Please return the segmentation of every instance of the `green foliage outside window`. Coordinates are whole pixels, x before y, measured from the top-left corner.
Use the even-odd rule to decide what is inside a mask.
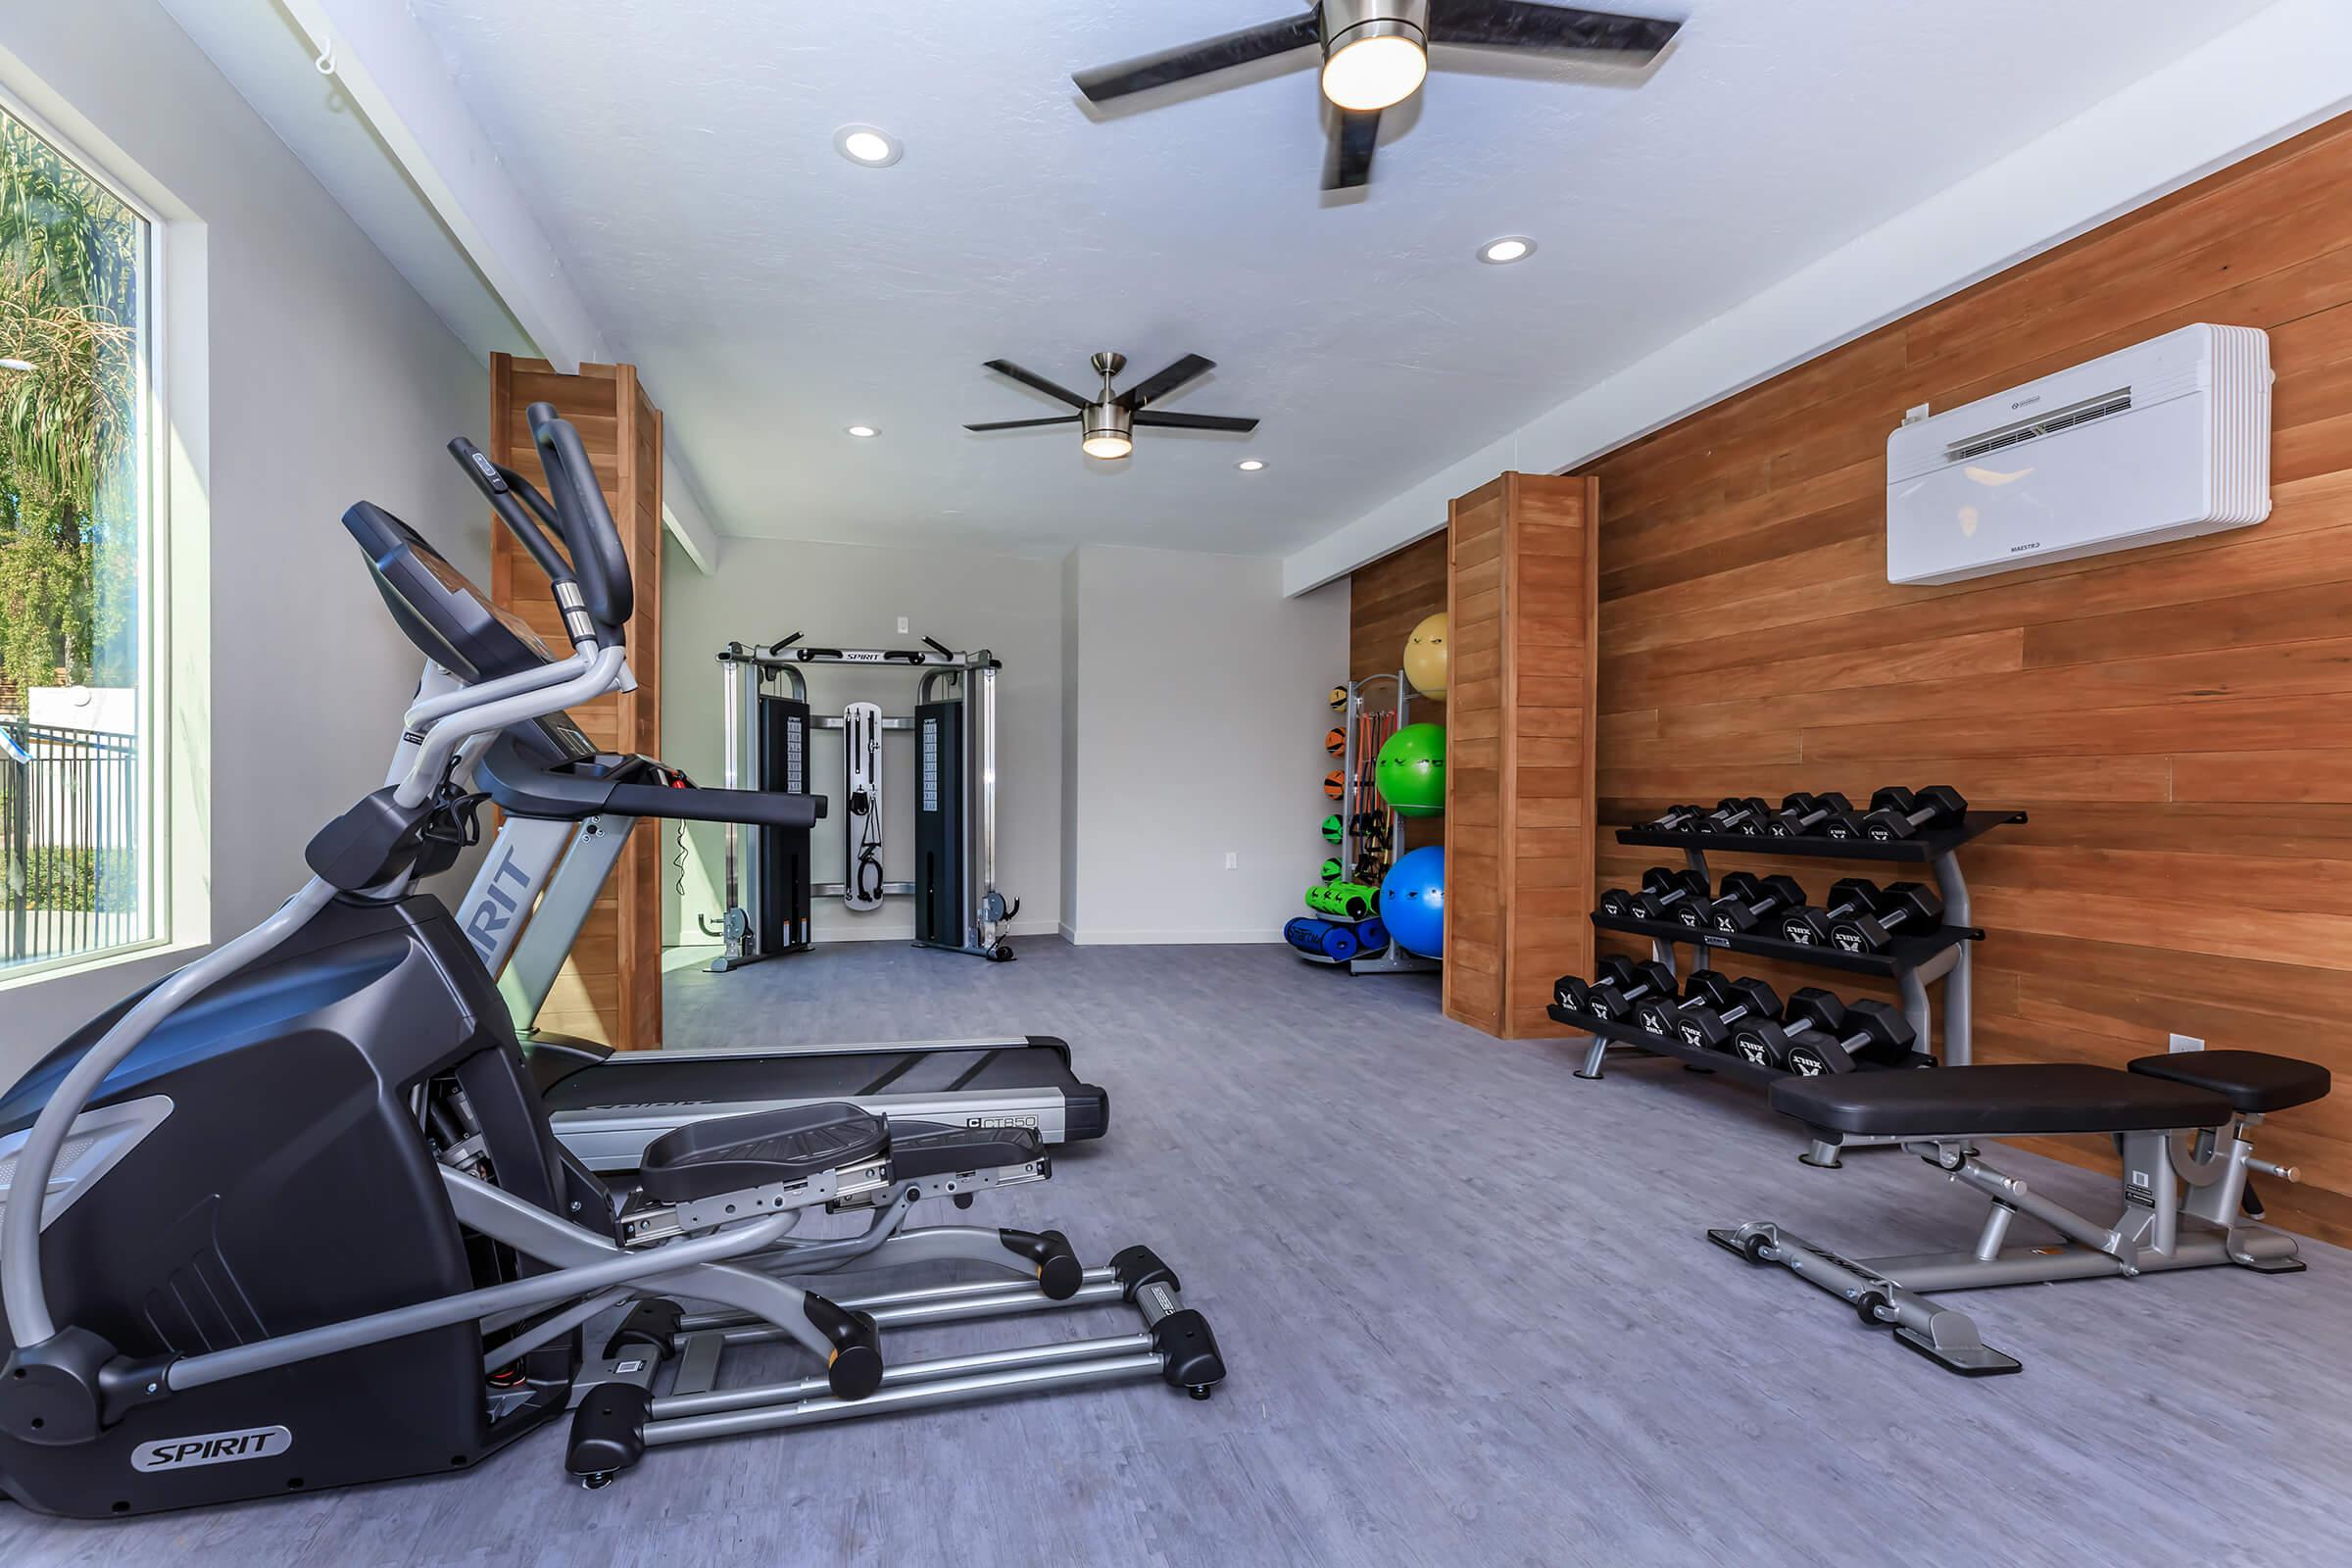
[[[65,683],[127,686],[135,680],[139,288],[141,219],[7,113],[0,110],[0,358],[27,363],[30,370],[0,368],[0,685],[24,688]]]

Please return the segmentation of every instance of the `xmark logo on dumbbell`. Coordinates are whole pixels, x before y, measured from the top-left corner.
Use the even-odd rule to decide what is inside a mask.
[[[1766,982],[1750,977],[1729,979],[1714,969],[1695,969],[1687,984],[1684,1002],[1671,1017],[1677,1034],[1689,1049],[1722,1051],[1733,1041],[1735,1024],[1750,1019],[1777,1017],[1781,1011],[1781,1000]]]
[[[1833,946],[1847,954],[1881,953],[1891,947],[1898,933],[1907,930],[1916,933],[1934,927],[1941,918],[1943,906],[1934,890],[1915,882],[1898,882],[1881,891],[1871,912],[1835,921],[1830,929]]]
[[[1614,1022],[1625,1022],[1633,1016],[1635,1004],[1649,997],[1673,997],[1676,977],[1668,966],[1653,961],[1639,963],[1621,954],[1602,957],[1597,966],[1599,977],[1590,983],[1576,976],[1562,976],[1555,986],[1555,1002],[1564,1008]]]
[[[1877,908],[1886,896],[1874,882],[1861,878],[1842,879],[1832,887],[1829,908],[1799,907],[1785,914],[1781,922],[1782,937],[1790,943],[1805,946],[1827,946],[1831,944],[1833,927],[1836,922],[1856,915],[1867,915]]]
[[[1634,893],[1620,887],[1604,891],[1598,903],[1603,913],[1622,918],[1660,920],[1676,918],[1676,906],[1693,899],[1703,906],[1710,892],[1704,875],[1694,870],[1654,866],[1643,871],[1642,893]]]
[[[1807,1077],[1849,1071],[1859,1066],[1897,1066],[1909,1059],[1916,1037],[1908,1021],[1894,1007],[1873,999],[1847,1004],[1825,990],[1807,987],[1792,994],[1781,1021],[1764,1021],[1741,1029],[1736,1045],[1739,1054],[1755,1064],[1778,1067]]]
[[[1827,830],[1826,825],[1834,818],[1852,814],[1851,802],[1839,792],[1827,792],[1818,796],[1797,791],[1785,797],[1780,810],[1767,825],[1768,835],[1778,837],[1797,837]]]

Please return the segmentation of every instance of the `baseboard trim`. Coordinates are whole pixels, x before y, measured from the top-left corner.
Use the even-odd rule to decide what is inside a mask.
[[[1277,944],[1285,941],[1281,927],[1226,930],[1098,930],[1075,931],[1066,924],[1060,928],[1064,937],[1075,945],[1241,945]]]

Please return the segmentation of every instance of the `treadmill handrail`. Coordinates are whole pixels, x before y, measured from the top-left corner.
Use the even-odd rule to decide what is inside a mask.
[[[630,782],[632,758],[610,757],[612,766],[600,773],[542,765],[526,755],[513,735],[502,735],[484,754],[474,772],[479,786],[505,812],[527,817],[579,820],[603,814],[742,824],[782,829],[808,827],[827,815],[827,798],[760,791],[710,789],[682,783],[666,786]]]

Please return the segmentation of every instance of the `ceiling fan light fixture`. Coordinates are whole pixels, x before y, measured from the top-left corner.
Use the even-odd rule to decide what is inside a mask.
[[[1320,84],[1326,99],[1344,111],[1361,113],[1382,111],[1410,98],[1426,78],[1429,0],[1323,0],[1319,17],[1325,56]]]
[[[1378,21],[1361,24],[1330,46],[1320,79],[1325,97],[1344,112],[1372,112],[1386,110],[1411,97],[1422,86],[1429,66],[1420,30],[1402,22]]]
[[[1084,410],[1082,429],[1082,449],[1088,457],[1108,461],[1127,458],[1133,450],[1133,412],[1127,407],[1106,400],[1089,406]]]

